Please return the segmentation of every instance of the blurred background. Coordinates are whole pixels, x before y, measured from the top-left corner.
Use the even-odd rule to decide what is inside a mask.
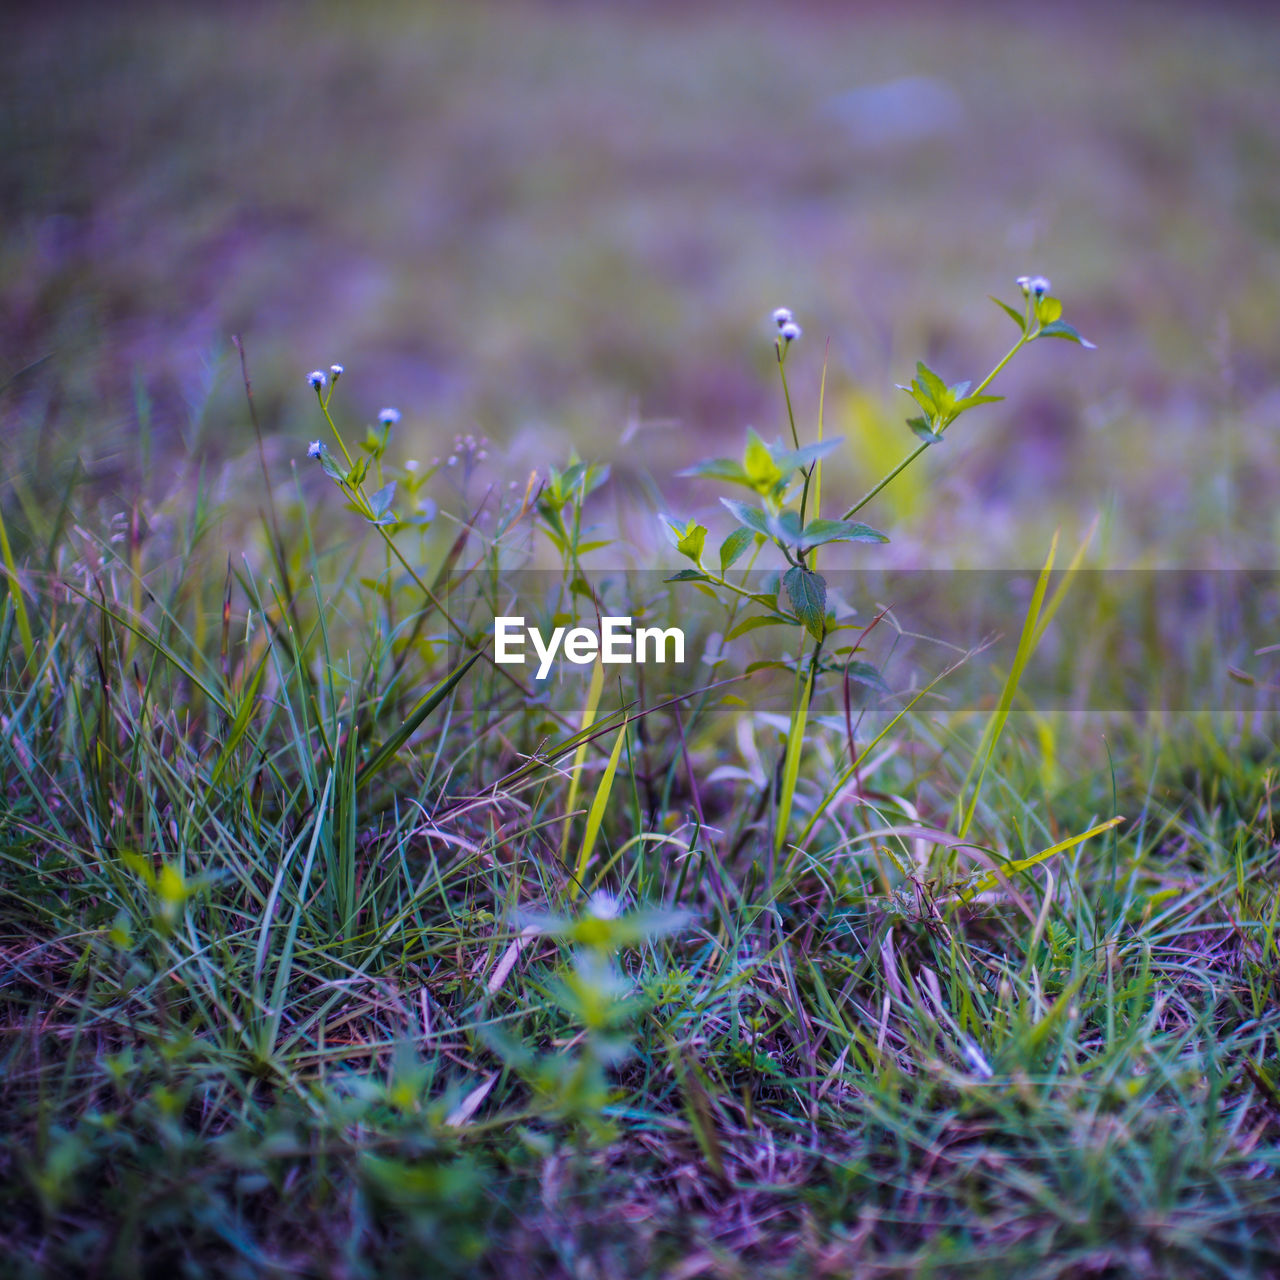
[[[9,9],[1,52],[0,408],[6,511],[39,502],[78,454],[101,500],[126,505],[141,486],[154,498],[198,468],[229,492],[262,483],[231,334],[244,336],[273,479],[284,485],[320,427],[306,372],[338,360],[347,367],[334,407],[354,427],[395,404],[402,457],[446,454],[456,433],[488,434],[494,480],[507,483],[577,450],[613,464],[619,494],[685,515],[716,511],[714,485],[671,477],[700,456],[737,451],[747,424],[769,439],[786,430],[767,313],[789,305],[806,332],[787,365],[803,431],[811,431],[828,340],[827,431],[848,437],[825,492],[855,496],[913,446],[901,383],[922,355],[949,381],[982,376],[1016,334],[986,294],[1016,299],[1015,275],[1043,272],[1097,352],[1054,341],[1035,344],[998,383],[1007,400],[976,413],[866,515],[895,537],[888,560],[908,565],[1021,565],[1041,559],[1054,527],[1074,546],[1099,514],[1098,563],[1126,565],[1274,565],[1280,468],[1280,10],[1273,6],[1170,4],[488,3],[49,5]]]

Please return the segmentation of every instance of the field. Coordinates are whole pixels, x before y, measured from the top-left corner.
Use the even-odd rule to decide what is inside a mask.
[[[1280,1275],[1280,954],[1277,950],[1280,391],[1280,19],[1265,6],[507,3],[33,6],[6,20],[0,180],[0,1270],[22,1276],[1183,1277]],[[684,635],[684,661],[504,663],[494,618],[519,615],[542,636],[620,616]]]

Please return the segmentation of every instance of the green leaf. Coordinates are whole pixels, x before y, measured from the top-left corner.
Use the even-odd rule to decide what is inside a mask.
[[[919,384],[928,394],[935,404],[941,406],[949,400],[948,388],[941,378],[922,361],[917,361],[917,372]]]
[[[784,615],[775,613],[767,615],[755,615],[747,618],[734,626],[726,636],[726,641],[732,640],[742,635],[764,627],[780,625],[794,625],[795,619]]]
[[[361,767],[356,774],[355,787],[362,787],[376,774],[389,763],[422,723],[450,694],[481,655],[475,653],[424,695],[412,709],[399,727]]]
[[[1075,342],[1089,349],[1096,349],[1096,345],[1082,337],[1074,327],[1063,321],[1057,320],[1044,326],[1036,337],[1049,337],[1062,339]]]
[[[356,460],[348,476],[348,481],[353,488],[357,488],[363,483],[368,471],[370,459],[366,456]]]
[[[582,884],[600,830],[622,750],[627,734],[625,722],[619,729],[604,773],[599,784],[588,813],[575,871],[575,879],[578,884]]]
[[[370,504],[375,520],[381,520],[389,511],[394,500],[396,485],[394,480],[375,492],[370,499]]]
[[[1063,308],[1060,300],[1051,296],[1045,296],[1038,301],[1036,305],[1037,316],[1042,325],[1058,321],[1061,317]]]
[[[607,482],[610,474],[610,466],[606,464],[591,464],[586,471],[584,494],[589,494],[594,492]]]
[[[681,569],[670,577],[663,580],[667,583],[689,581],[714,581],[707,574],[695,569]]]
[[[801,550],[837,541],[854,542],[889,542],[887,536],[860,522],[825,519],[815,519],[806,525],[798,543]]]
[[[993,302],[999,307],[1013,320],[1020,330],[1025,331],[1025,317],[1023,313],[1010,306],[993,295],[988,295]]]
[[[993,395],[980,394],[966,397],[958,400],[952,405],[952,413],[957,414],[962,411],[983,404],[1001,401],[1005,397]]]
[[[732,531],[721,545],[719,556],[722,573],[737,562],[754,541],[756,535],[748,528],[741,527]]]
[[[743,466],[744,471],[751,485],[761,494],[769,492],[783,476],[770,450],[753,430],[749,430]]]
[[[331,453],[326,449],[319,455],[322,467],[326,475],[338,482],[346,482],[347,474],[336,461]]]
[[[778,451],[781,446],[775,446],[774,460],[782,471],[787,472],[807,467],[816,461],[834,452],[843,441],[844,437],[833,437],[802,446],[798,449]]]
[[[720,501],[742,526],[769,537],[774,536],[766,513],[762,510],[737,500],[722,497]]]
[[[931,417],[937,413],[937,407],[925,389],[920,386],[917,382],[913,381],[910,385],[902,384],[895,384],[897,388],[909,394],[926,415]]]
[[[826,607],[826,580],[814,571],[794,566],[784,575],[783,582],[789,599],[795,612],[810,633],[817,639],[821,639],[824,631]]]
[[[711,478],[752,487],[751,482],[741,463],[729,458],[716,458],[703,461],[692,467],[678,473],[681,476]]]
[[[801,537],[802,530],[799,515],[794,510],[785,510],[770,519],[770,527],[776,539],[788,546],[795,545]]]
[[[923,417],[914,417],[907,420],[907,424],[914,434],[922,440],[930,444],[940,442],[942,438],[941,433],[934,431],[927,420]]]
[[[691,520],[677,543],[677,550],[695,562],[699,562],[704,548],[707,531],[706,527]]]

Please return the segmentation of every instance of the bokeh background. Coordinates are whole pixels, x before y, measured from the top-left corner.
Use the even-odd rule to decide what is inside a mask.
[[[352,424],[397,404],[403,455],[440,455],[458,431],[488,434],[494,480],[507,483],[576,449],[613,464],[619,489],[640,508],[715,511],[713,486],[671,477],[695,458],[736,449],[748,424],[770,438],[785,428],[766,314],[785,303],[806,328],[789,368],[802,421],[811,425],[829,339],[828,431],[849,437],[827,487],[854,495],[912,446],[901,383],[921,354],[950,380],[982,375],[1014,335],[986,293],[1015,297],[1014,276],[1043,271],[1097,352],[1046,341],[1030,349],[1000,382],[1007,401],[973,416],[875,509],[898,564],[1026,564],[1040,558],[1055,527],[1073,544],[1100,514],[1095,563],[1134,566],[1275,564],[1280,443],[1280,11],[1270,5],[1121,4],[468,3],[45,5],[9,8],[0,49],[0,407],[6,507],[15,513],[55,491],[75,455],[107,505],[204,473],[231,490],[262,482],[230,335],[244,335],[273,476],[284,485],[319,427],[305,372],[339,359],[348,370],[336,405]]]

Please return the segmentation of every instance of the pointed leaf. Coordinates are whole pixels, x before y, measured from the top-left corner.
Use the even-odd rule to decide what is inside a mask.
[[[993,302],[998,306],[1013,320],[1020,330],[1025,330],[1025,318],[1023,313],[1010,306],[993,295],[988,295]]]
[[[948,397],[948,388],[941,378],[922,361],[917,361],[917,372],[919,383],[936,404],[942,405]]]
[[[734,564],[752,544],[756,535],[748,528],[739,527],[731,532],[721,545],[720,552],[720,563],[722,573]]]
[[[1058,338],[1075,342],[1089,349],[1096,349],[1096,345],[1082,337],[1074,327],[1064,321],[1058,320],[1045,325],[1036,337],[1047,337]]]
[[[773,536],[768,517],[764,511],[740,501],[721,497],[720,501],[741,525],[769,537]]]
[[[677,543],[677,550],[695,562],[699,562],[704,548],[707,531],[706,527],[692,521]]]
[[[981,394],[966,397],[955,402],[952,406],[952,412],[956,413],[978,405],[1001,401],[1004,397],[1000,396]]]
[[[744,634],[764,627],[780,625],[793,625],[796,619],[775,613],[767,615],[755,615],[745,619],[733,627],[726,636],[726,641],[732,640]]]
[[[744,457],[743,469],[751,485],[760,493],[767,493],[782,477],[782,473],[770,450],[753,430],[748,430],[748,441]]]
[[[909,394],[926,415],[931,416],[936,412],[937,407],[927,392],[914,382],[910,385],[894,384],[901,390]]]
[[[370,499],[370,506],[376,520],[380,520],[388,513],[394,500],[396,485],[394,480],[374,493]]]
[[[923,417],[915,417],[907,419],[907,424],[914,434],[927,443],[931,444],[939,442],[942,438],[941,434],[934,431],[927,420]]]
[[[889,542],[887,536],[860,522],[825,519],[817,519],[810,522],[805,528],[798,544],[802,550],[828,543],[840,541],[851,542]]]
[[[825,625],[826,601],[826,583],[822,575],[807,569],[793,566],[784,576],[783,582],[789,599],[795,612],[810,633],[817,639],[821,639]]]
[[[794,510],[783,510],[778,516],[770,518],[770,527],[776,539],[788,546],[795,545],[801,536],[801,527],[799,515]]]
[[[390,762],[422,723],[452,692],[481,655],[477,651],[423,696],[410,712],[401,725],[361,767],[356,773],[355,786],[361,787]]]
[[[834,452],[843,441],[844,437],[833,437],[802,446],[798,449],[784,450],[780,444],[775,445],[774,460],[783,471],[790,471],[807,467],[816,461]]]
[[[730,458],[716,458],[706,460],[678,473],[682,477],[698,477],[716,479],[751,487],[751,482],[741,463]]]

